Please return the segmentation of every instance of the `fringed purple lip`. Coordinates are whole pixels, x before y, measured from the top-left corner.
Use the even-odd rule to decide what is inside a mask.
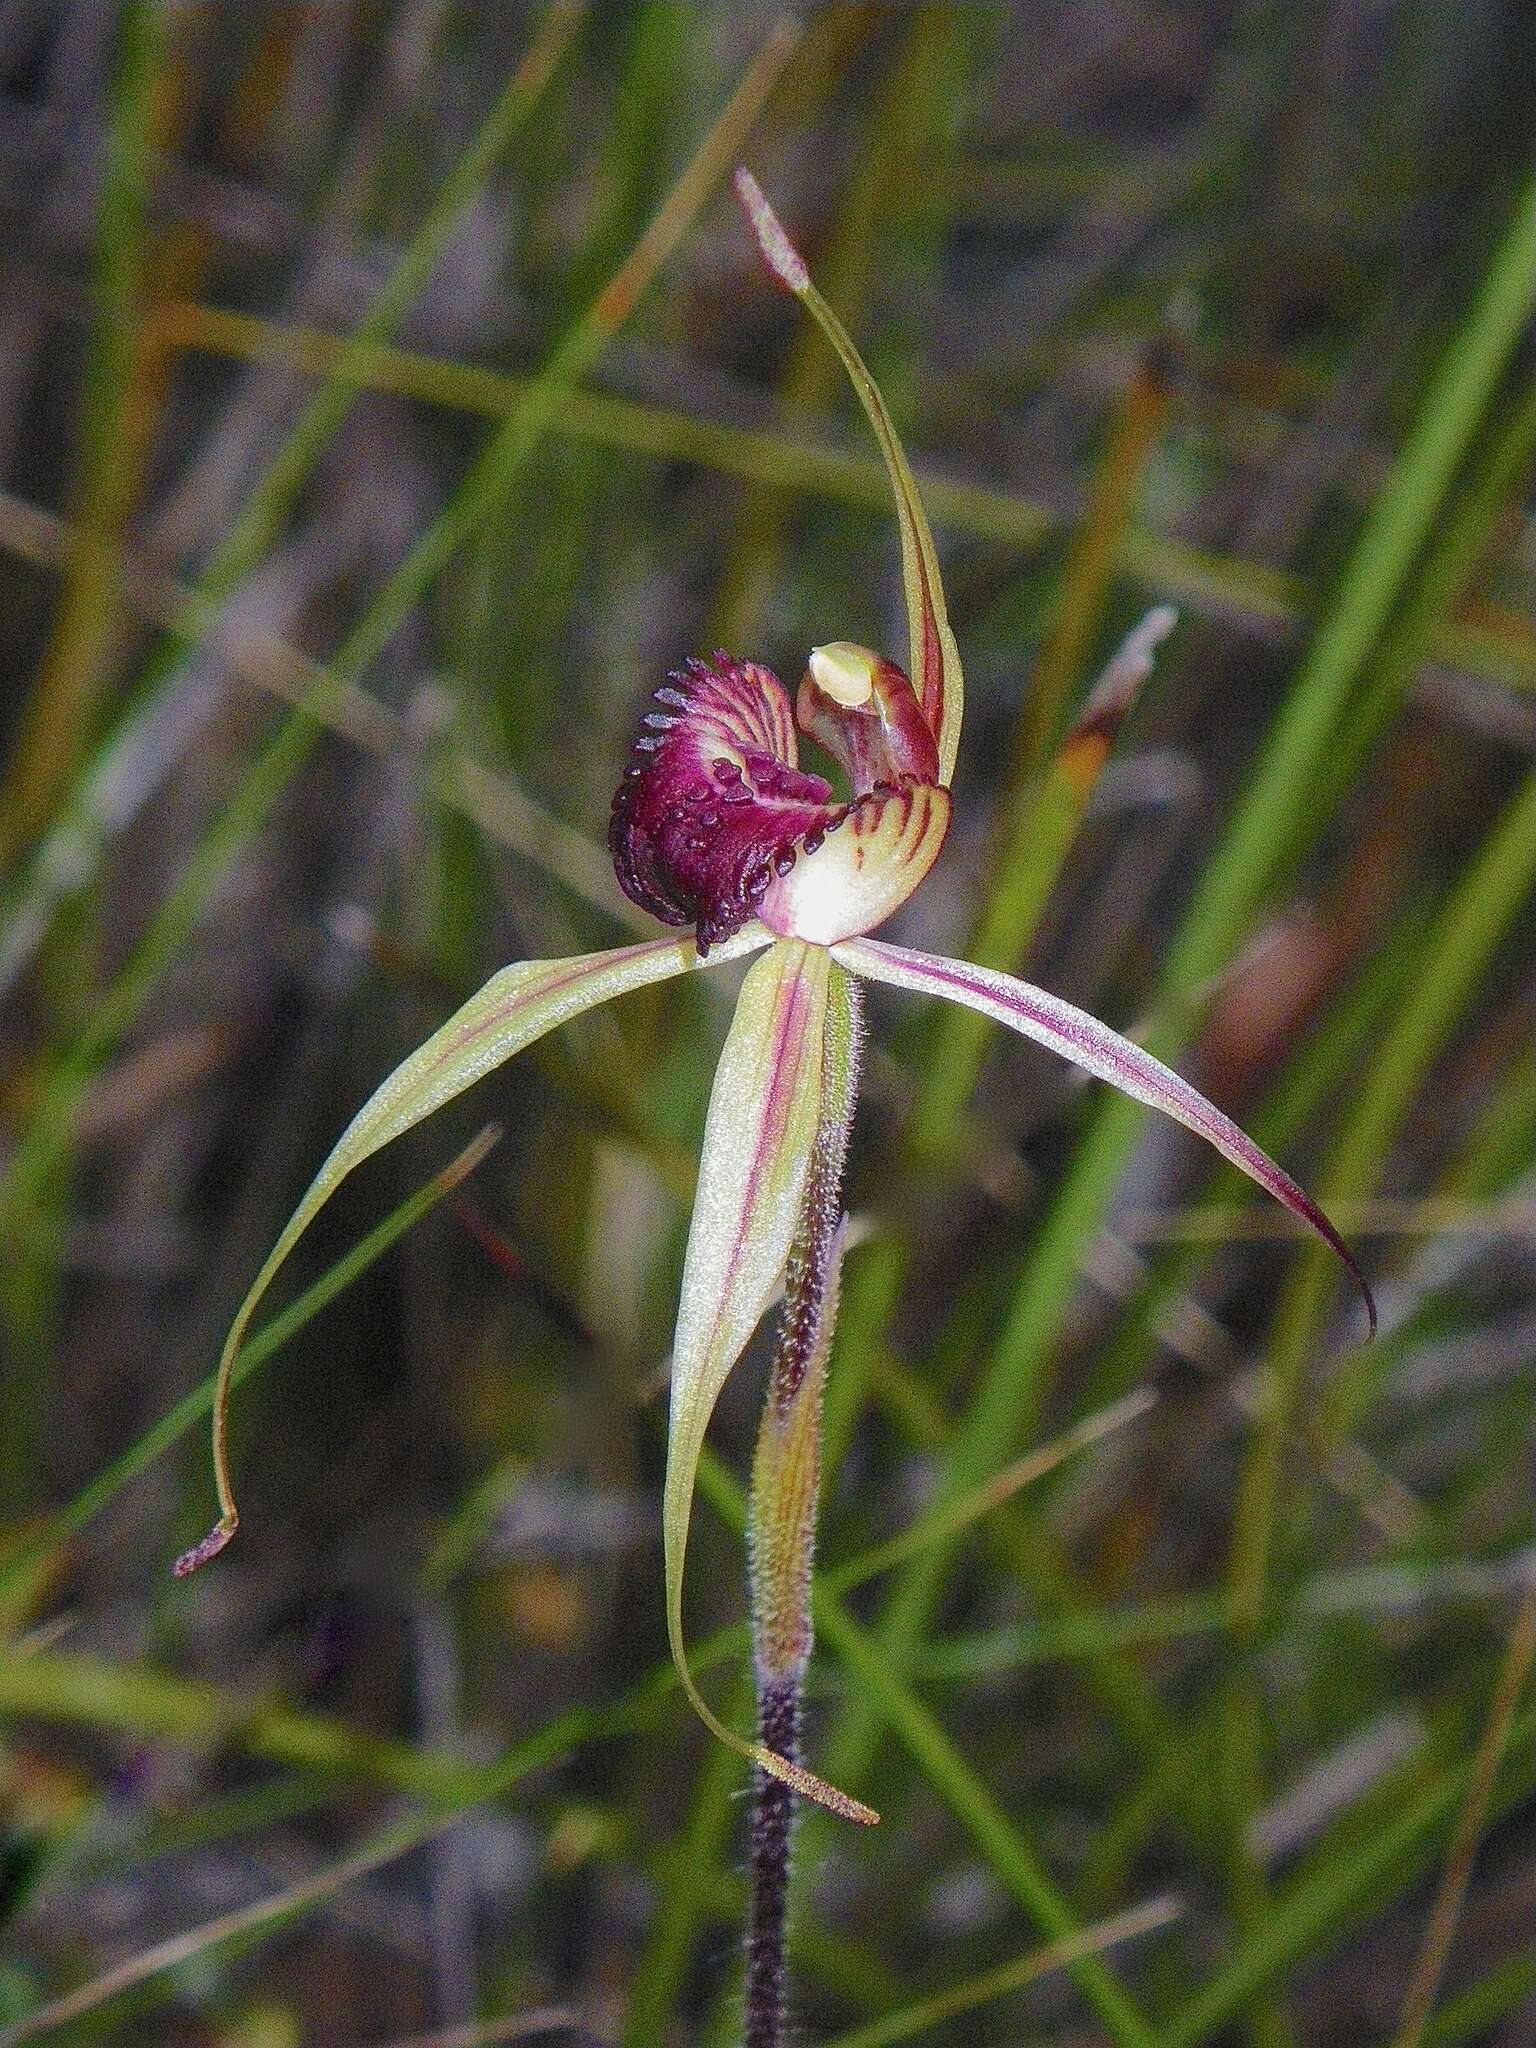
[[[717,652],[708,663],[693,657],[655,692],[614,800],[609,839],[619,883],[631,899],[669,925],[694,924],[701,956],[759,914],[776,929],[825,940],[868,929],[916,887],[936,857],[949,821],[947,797],[932,788],[937,765],[934,742],[904,672],[864,650],[840,644],[815,653],[797,704],[802,725],[834,754],[854,785],[853,801],[838,802],[825,779],[799,769],[796,734],[787,694],[770,669]],[[862,842],[857,856],[823,863],[827,888],[804,887],[811,858],[852,817]],[[897,831],[915,805],[925,831]],[[788,880],[803,860],[807,874]],[[876,827],[894,805],[887,829]]]

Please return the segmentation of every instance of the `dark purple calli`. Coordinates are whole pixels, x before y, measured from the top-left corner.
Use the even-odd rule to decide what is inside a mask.
[[[694,925],[701,956],[756,915],[774,879],[787,874],[809,839],[816,846],[846,814],[847,805],[833,806],[830,785],[797,767],[795,731],[779,680],[762,666],[717,653],[710,662],[692,658],[655,692],[614,799],[609,840],[619,884],[633,901],[670,925]]]

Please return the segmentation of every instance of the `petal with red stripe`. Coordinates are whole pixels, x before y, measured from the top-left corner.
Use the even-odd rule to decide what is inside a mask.
[[[861,937],[833,947],[834,957],[851,972],[898,987],[941,996],[965,1005],[1047,1047],[1131,1097],[1168,1115],[1201,1137],[1311,1229],[1340,1258],[1361,1293],[1373,1336],[1377,1325],[1374,1298],[1356,1259],[1327,1217],[1296,1182],[1219,1109],[1172,1069],[1091,1015],[1034,986],[999,972]]]

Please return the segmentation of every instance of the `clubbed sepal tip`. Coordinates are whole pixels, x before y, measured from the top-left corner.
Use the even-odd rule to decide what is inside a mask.
[[[232,1514],[223,1518],[197,1543],[179,1555],[171,1566],[171,1575],[178,1579],[188,1577],[218,1556],[231,1541],[238,1527],[238,1517]]]

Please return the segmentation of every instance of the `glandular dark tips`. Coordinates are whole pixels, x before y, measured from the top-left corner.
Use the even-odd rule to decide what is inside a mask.
[[[238,1523],[233,1517],[219,1522],[207,1535],[177,1558],[171,1568],[172,1577],[179,1579],[187,1577],[208,1563],[225,1549],[235,1533]]]

